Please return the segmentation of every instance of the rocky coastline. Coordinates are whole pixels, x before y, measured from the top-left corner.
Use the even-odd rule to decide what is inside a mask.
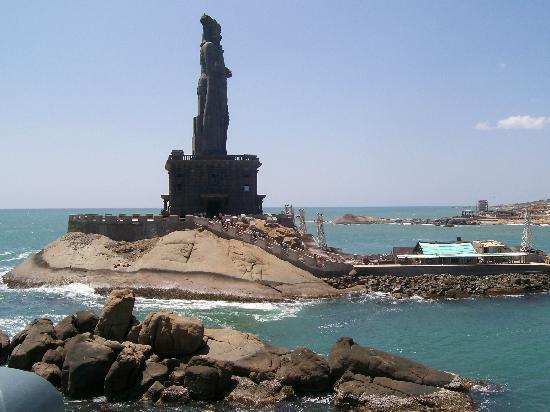
[[[203,406],[219,402],[240,407],[262,407],[312,394],[328,394],[335,407],[375,411],[476,411],[470,392],[480,383],[451,373],[433,369],[410,360],[358,344],[350,337],[339,338],[326,358],[306,348],[292,350],[268,344],[254,335],[229,329],[207,329],[199,320],[167,312],[152,312],[140,322],[132,315],[135,297],[130,288],[111,291],[100,315],[85,310],[68,316],[55,325],[48,319],[37,319],[10,339],[0,332],[0,363],[7,363],[8,367],[31,371],[47,380],[70,399],[88,399],[102,394],[108,402],[133,401],[162,406],[195,403]]]
[[[353,272],[345,276],[323,279],[332,286],[342,291],[362,293],[385,293],[399,299],[404,298],[419,297],[427,299],[457,299],[470,297],[516,295],[521,295],[529,293],[545,293],[550,292],[550,274],[508,274],[484,276],[450,275],[391,276],[387,275],[358,275]]]

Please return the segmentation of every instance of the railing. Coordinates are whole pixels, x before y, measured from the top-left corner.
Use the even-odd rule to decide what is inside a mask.
[[[222,225],[220,221],[213,221],[205,218],[190,216],[186,216],[186,219],[193,220],[196,226],[200,226],[221,237],[228,239],[236,239],[259,247],[267,252],[316,275],[326,276],[347,274],[354,267],[350,264],[333,260],[311,255],[303,250],[293,249],[283,244],[278,243],[269,238],[253,236],[250,232],[240,232],[233,226]]]
[[[222,160],[245,161],[258,161],[258,156],[254,155],[245,154],[241,155],[227,155],[213,156],[189,155],[185,155],[171,154],[169,157],[170,160]]]

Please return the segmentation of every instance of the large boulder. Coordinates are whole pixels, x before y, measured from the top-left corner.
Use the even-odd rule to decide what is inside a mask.
[[[210,400],[221,399],[226,391],[228,390],[231,384],[232,367],[231,363],[211,359],[205,356],[195,356],[189,362],[185,370],[184,385],[189,391],[192,398],[200,400]]]
[[[304,348],[295,350],[281,358],[281,366],[277,371],[275,377],[282,382],[282,384],[292,386],[297,393],[310,393],[327,391],[331,385],[329,369],[328,363],[324,358],[308,349]]]
[[[132,398],[142,396],[138,388],[142,378],[142,369],[145,363],[147,357],[151,351],[151,347],[147,345],[141,345],[128,342],[123,342],[123,348],[110,368],[105,378],[104,385],[104,393],[109,401],[132,399]]]
[[[34,333],[45,333],[49,334],[53,336],[55,333],[52,321],[49,319],[43,318],[34,320],[21,331],[14,335],[13,339],[11,344],[13,348],[19,345],[24,341],[26,337],[31,331]]]
[[[276,375],[281,365],[282,356],[288,354],[289,350],[285,348],[275,347],[276,346],[266,345],[265,347],[252,354],[248,355],[233,362],[234,366],[234,374],[240,376],[247,377],[256,382],[261,382],[267,380],[272,380],[276,379]]]
[[[204,328],[202,322],[196,319],[187,317],[183,317],[171,312],[155,312],[150,314],[144,319],[139,333],[138,342],[142,344],[150,345],[155,353],[162,357],[178,357],[195,353],[203,344]]]
[[[338,340],[329,353],[328,362],[332,379],[336,381],[347,371],[357,374],[373,377],[386,377],[391,379],[415,383],[417,384],[441,387],[445,387],[453,382],[455,375],[445,372],[436,370],[407,359],[374,349],[361,346],[355,343],[352,338],[347,337],[343,337]]]
[[[283,385],[279,380],[268,380],[257,383],[248,378],[236,376],[232,379],[238,383],[224,400],[227,402],[245,406],[260,407],[273,404],[285,400],[294,396],[295,392],[291,386]]]
[[[8,336],[2,332],[0,332],[0,365],[2,365],[7,362],[9,356],[11,352],[11,344],[10,340]]]
[[[55,349],[59,342],[54,338],[55,334],[51,320],[47,319],[38,319],[33,322],[23,331],[18,334],[14,338],[14,342],[19,342],[14,348],[8,362],[9,367],[26,370],[30,370],[33,364],[41,361],[45,353],[49,349]]]
[[[281,357],[289,353],[288,349],[274,346],[267,344],[262,341],[255,335],[241,332],[230,329],[205,329],[206,345],[197,353],[201,355],[206,355],[211,359],[226,361],[233,363],[233,373],[238,376],[247,377],[256,382],[275,379],[275,375],[281,364]]]
[[[266,347],[266,344],[254,334],[246,333],[227,328],[221,329],[204,329],[204,335],[206,342],[205,346],[197,353],[203,355],[208,355],[210,358],[233,362],[253,354]]]
[[[71,397],[78,398],[86,398],[98,395],[103,392],[105,378],[110,368],[116,357],[116,353],[112,346],[107,345],[105,341],[96,339],[88,333],[80,334],[70,339],[65,346],[65,357],[62,370],[62,389],[65,394]]]
[[[65,340],[79,334],[79,332],[75,325],[75,317],[71,315],[66,317],[59,322],[54,328],[55,332],[57,338],[61,340]]]
[[[135,343],[138,343],[139,338],[139,334],[141,330],[142,325],[141,324],[133,315],[132,317],[132,321],[131,326],[126,338],[127,341]]]
[[[170,373],[170,369],[165,365],[159,362],[154,361],[149,359],[145,362],[145,366],[142,372],[141,380],[137,389],[141,393],[146,392],[155,381],[163,382],[168,379]]]
[[[142,400],[152,400],[150,401],[155,402],[159,399],[162,392],[165,388],[165,386],[161,383],[159,381],[155,381],[147,390],[142,396]]]
[[[60,368],[56,365],[43,362],[36,362],[32,367],[32,372],[40,376],[48,381],[53,385],[60,388],[61,380],[61,372]]]
[[[432,386],[419,384],[382,377],[371,377],[346,371],[335,385],[335,395],[334,402],[336,406],[348,409],[359,406],[361,410],[367,410],[375,412],[398,411],[417,411],[422,412],[435,411],[458,412],[472,412],[477,410],[469,397],[465,393],[453,391]]]
[[[42,358],[42,362],[54,365],[56,365],[60,368],[61,368],[63,364],[64,352],[64,348],[60,346],[55,349],[51,349],[47,350]]]
[[[86,333],[86,332],[93,333],[99,321],[99,317],[95,313],[91,311],[80,311],[75,314],[75,322],[74,322],[79,334]]]
[[[95,328],[95,334],[110,340],[115,340],[121,342],[125,340],[131,326],[133,318],[132,313],[134,307],[135,299],[134,292],[130,289],[121,289],[117,290],[113,290],[108,296],[99,318],[99,320]]]
[[[160,391],[159,399],[158,400],[157,405],[161,405],[177,403],[187,403],[189,400],[189,393],[188,389],[182,386],[172,385]]]

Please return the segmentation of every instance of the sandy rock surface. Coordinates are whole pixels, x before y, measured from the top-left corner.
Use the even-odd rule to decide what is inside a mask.
[[[338,294],[335,289],[306,271],[274,256],[256,246],[236,240],[223,239],[207,231],[186,230],[171,233],[163,237],[132,242],[116,242],[102,235],[73,232],[66,234],[48,245],[40,252],[22,263],[4,277],[4,282],[13,287],[34,286],[44,284],[84,283],[96,288],[107,289],[133,287],[138,295],[142,289],[152,295],[162,296],[164,291],[171,297],[223,297],[254,300],[276,300],[291,297],[317,297]],[[188,292],[187,296],[174,296],[173,290]]]

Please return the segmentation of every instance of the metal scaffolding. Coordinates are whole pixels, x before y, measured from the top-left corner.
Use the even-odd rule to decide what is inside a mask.
[[[326,237],[324,227],[324,218],[322,213],[317,213],[317,216],[315,220],[316,225],[317,229],[317,242],[320,248],[322,249],[326,249],[327,247]]]
[[[522,236],[521,247],[521,251],[526,252],[530,252],[534,251],[534,247],[532,237],[532,230],[529,211],[526,207],[524,210],[524,224]]]
[[[305,217],[305,213],[304,209],[299,209],[298,223],[299,221],[298,229],[300,233],[304,234],[307,232],[306,225]]]

